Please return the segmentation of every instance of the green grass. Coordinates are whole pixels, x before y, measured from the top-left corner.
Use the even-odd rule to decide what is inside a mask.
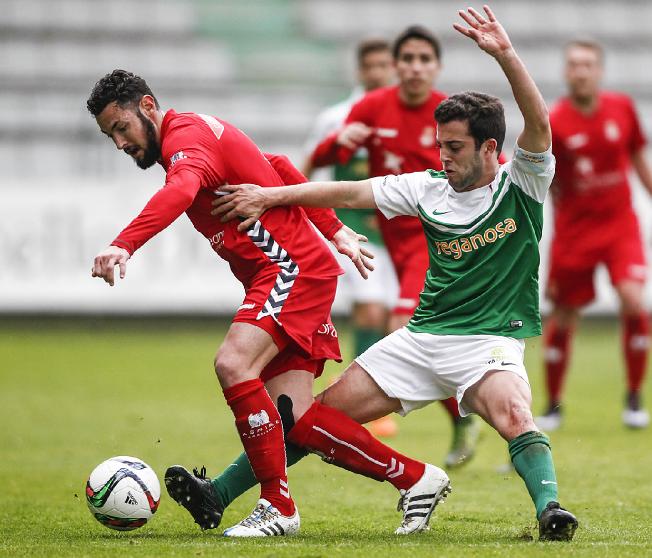
[[[200,533],[187,514],[165,495],[152,523],[133,533],[112,532],[93,520],[86,507],[83,488],[88,474],[100,461],[117,454],[136,455],[154,467],[160,478],[168,464],[206,465],[211,474],[220,471],[241,450],[232,419],[211,370],[212,356],[224,333],[223,325],[210,322],[153,325],[115,321],[110,327],[84,322],[57,328],[15,323],[0,328],[0,556],[238,556],[293,557],[445,556],[464,557],[507,556],[642,556],[652,554],[652,481],[652,444],[650,432],[629,432],[620,425],[623,379],[617,323],[584,323],[579,334],[568,383],[566,425],[552,439],[563,504],[577,513],[581,525],[572,544],[538,544],[532,506],[521,480],[514,474],[498,475],[494,468],[507,460],[506,445],[486,426],[477,458],[464,469],[451,473],[454,490],[446,505],[438,509],[429,533],[401,539],[391,534],[401,519],[395,508],[397,496],[393,487],[347,473],[310,456],[290,471],[291,486],[302,516],[302,533],[295,538],[252,541],[224,540],[217,531]],[[440,463],[449,445],[449,424],[438,404],[400,419],[401,434],[389,443],[420,459]],[[528,342],[527,361],[535,396],[535,411],[542,407],[540,339]],[[235,523],[250,511],[258,495],[252,490],[226,510],[225,526]],[[337,373],[342,367],[330,366],[326,375]],[[652,402],[648,381],[647,400]]]

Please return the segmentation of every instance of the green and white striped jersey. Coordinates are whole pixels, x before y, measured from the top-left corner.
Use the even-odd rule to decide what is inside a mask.
[[[395,176],[391,175],[372,179],[374,198],[379,208],[388,219],[401,215],[412,215],[420,218],[427,239],[430,263],[419,304],[407,327],[412,331],[444,335],[498,335],[519,338],[531,337],[541,333],[538,284],[539,248],[543,224],[543,203],[554,175],[555,161],[550,148],[546,153],[530,153],[516,146],[514,159],[501,166],[492,184],[466,192],[456,192],[448,183],[445,173],[431,170]]]

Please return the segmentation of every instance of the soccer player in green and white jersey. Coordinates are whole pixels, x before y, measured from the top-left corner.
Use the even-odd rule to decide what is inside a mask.
[[[318,397],[323,404],[337,408],[362,424],[394,411],[404,414],[436,400],[456,396],[461,414],[477,413],[506,440],[514,467],[525,483],[535,506],[541,540],[571,540],[577,526],[576,518],[558,504],[557,480],[548,438],[537,429],[531,413],[531,392],[523,361],[525,338],[541,334],[538,288],[539,243],[543,224],[543,203],[554,174],[555,161],[551,151],[551,134],[548,112],[540,92],[490,9],[484,6],[485,16],[472,9],[458,12],[469,27],[457,24],[453,28],[475,41],[482,50],[494,57],[507,77],[525,124],[518,138],[513,160],[501,166],[498,161],[505,133],[504,110],[498,98],[471,92],[455,95],[442,102],[435,112],[444,173],[430,171],[351,182],[326,182],[274,188],[247,185],[223,187],[233,193],[214,202],[223,219],[245,217],[240,227],[245,228],[270,206],[377,207],[387,216],[412,215],[420,217],[429,245],[430,266],[419,306],[409,324],[372,346],[349,366],[340,379]]]

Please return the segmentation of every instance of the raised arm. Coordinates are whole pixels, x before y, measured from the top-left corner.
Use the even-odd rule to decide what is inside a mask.
[[[497,20],[489,7],[483,6],[486,18],[471,7],[465,12],[460,10],[459,14],[469,27],[458,24],[453,25],[456,30],[475,41],[480,48],[495,58],[501,67],[510,84],[515,99],[524,119],[524,128],[518,138],[518,146],[527,151],[538,153],[546,151],[551,145],[552,139],[547,107],[535,83],[513,47],[505,30]]]
[[[376,208],[370,179],[360,181],[314,182],[282,187],[262,187],[250,184],[232,185],[221,186],[220,190],[230,193],[218,197],[212,204],[217,207],[211,212],[215,215],[222,215],[222,221],[228,221],[237,217],[245,218],[238,226],[238,230],[245,230],[258,219],[265,210],[271,207],[283,205],[297,205],[307,207],[348,208]]]

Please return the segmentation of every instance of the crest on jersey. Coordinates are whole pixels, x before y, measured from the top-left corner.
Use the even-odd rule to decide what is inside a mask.
[[[581,132],[568,137],[565,141],[566,145],[568,149],[578,149],[582,147],[588,143],[588,134]]]
[[[431,147],[435,144],[435,139],[436,135],[435,128],[431,126],[425,126],[423,130],[419,140],[422,147],[426,148]]]
[[[182,152],[184,151],[180,151],[176,153],[170,158],[170,166],[174,166],[174,164],[180,160],[187,158],[187,156]]]
[[[604,133],[607,140],[614,142],[618,141],[620,138],[620,130],[616,122],[612,120],[608,120],[605,122]]]
[[[401,172],[401,167],[404,159],[398,155],[387,150],[385,150],[383,154],[384,158],[384,167],[389,170],[393,171],[397,174]]]

